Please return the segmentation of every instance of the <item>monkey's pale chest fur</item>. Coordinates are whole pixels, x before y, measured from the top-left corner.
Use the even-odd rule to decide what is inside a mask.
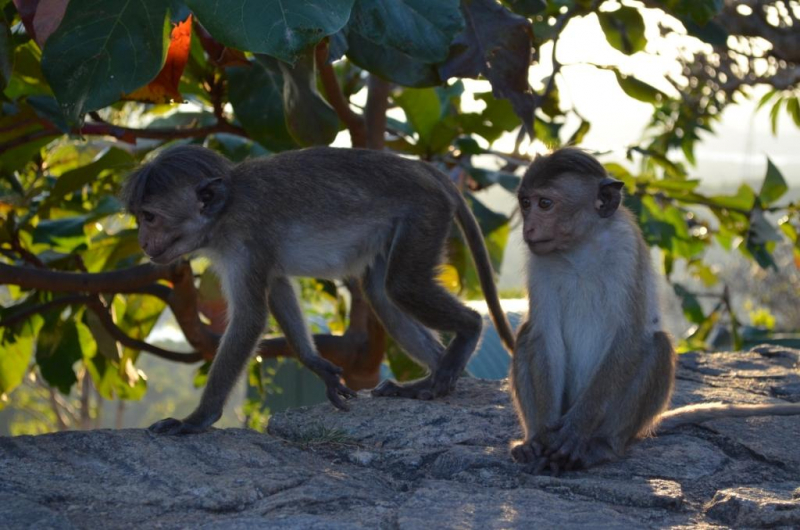
[[[625,319],[635,307],[630,292],[641,293],[648,316],[648,328],[659,320],[654,285],[634,285],[637,281],[636,273],[638,245],[635,233],[618,224],[614,229],[597,235],[594,239],[567,252],[550,254],[542,256],[531,255],[529,266],[529,279],[530,313],[538,316],[533,320],[536,333],[544,336],[553,369],[565,376],[556,378],[564,388],[556,388],[556,392],[565,396],[567,405],[573,404],[610,349],[618,331],[628,324]],[[619,240],[620,233],[626,236]]]

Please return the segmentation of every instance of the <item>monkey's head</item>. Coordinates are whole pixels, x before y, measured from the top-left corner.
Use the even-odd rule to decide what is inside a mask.
[[[608,176],[603,166],[592,156],[577,148],[562,148],[548,155],[538,156],[526,171],[518,192],[518,198],[523,218],[523,237],[532,253],[539,255],[568,250],[592,233],[602,223],[613,216],[621,203],[623,183]]]
[[[166,150],[131,174],[123,187],[122,198],[128,211],[136,217],[138,225],[138,239],[143,250],[154,263],[166,264],[205,245],[212,226],[222,213],[227,203],[231,168],[231,163],[220,155],[208,149],[197,146],[178,146]]]

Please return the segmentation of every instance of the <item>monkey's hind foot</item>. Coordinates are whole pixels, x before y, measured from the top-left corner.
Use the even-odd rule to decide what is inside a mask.
[[[149,431],[160,435],[171,435],[194,434],[203,432],[207,430],[209,426],[199,425],[195,424],[173,418],[167,418],[156,422],[148,428]]]
[[[434,384],[434,379],[430,376],[409,383],[401,384],[391,380],[386,380],[382,382],[371,391],[372,395],[376,397],[397,397],[424,400],[431,400],[447,393],[447,392],[442,393],[438,392]]]

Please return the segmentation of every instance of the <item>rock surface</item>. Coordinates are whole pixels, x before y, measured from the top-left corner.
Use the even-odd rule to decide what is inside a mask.
[[[141,430],[70,432],[34,437],[0,438],[0,528],[278,528],[343,529],[595,527],[613,528],[713,526],[794,528],[800,526],[800,416],[717,420],[681,428],[635,445],[625,460],[558,477],[530,475],[509,459],[508,445],[520,435],[504,382],[463,379],[453,397],[429,402],[369,398],[364,392],[347,413],[339,413],[327,404],[273,416],[268,435],[234,428],[185,437],[160,437]],[[800,352],[762,346],[750,352],[681,355],[674,405],[710,400],[741,403],[800,402]]]

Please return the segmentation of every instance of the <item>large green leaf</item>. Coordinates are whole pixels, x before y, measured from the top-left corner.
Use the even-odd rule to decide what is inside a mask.
[[[356,32],[347,32],[347,57],[358,66],[385,79],[403,86],[412,87],[428,87],[438,85],[442,82],[435,65],[412,57],[396,49],[373,43]]]
[[[282,96],[283,92],[283,78],[276,60],[266,56],[258,56],[249,67],[239,66],[227,68],[229,98],[238,121],[253,139],[274,152],[293,148],[297,146],[286,128]]]
[[[325,145],[332,143],[338,133],[340,125],[336,111],[323,99],[317,90],[316,83],[316,72],[313,53],[308,52],[300,56],[294,65],[280,62],[279,66],[283,75],[283,100],[286,126],[293,139],[302,146]]]
[[[688,34],[692,36],[696,37],[705,42],[717,46],[726,46],[727,41],[729,34],[727,30],[721,25],[713,21],[710,21],[703,25],[698,24],[688,17],[679,18],[686,28]]]
[[[34,350],[34,341],[43,323],[41,316],[36,315],[20,326],[19,332],[13,333],[8,329],[0,330],[0,396],[9,393],[21,383],[24,376],[27,372]]]
[[[785,180],[780,171],[772,162],[769,158],[767,159],[768,165],[767,172],[758,197],[760,201],[763,205],[770,205],[776,201],[788,191],[788,187]]]
[[[90,331],[83,323],[73,320],[64,321],[60,319],[58,313],[53,313],[39,332],[36,350],[36,357],[42,377],[52,386],[57,387],[63,394],[68,394],[71,388],[78,380],[72,365],[83,359],[84,355],[93,356],[96,345]]]
[[[695,324],[701,324],[706,318],[701,305],[697,297],[681,285],[676,283],[673,287],[675,293],[680,299],[684,315],[689,321]]]
[[[134,158],[126,151],[115,147],[111,147],[104,151],[92,162],[76,169],[64,173],[58,177],[50,195],[50,200],[57,200],[70,193],[77,191],[97,178],[105,170],[123,171],[132,168],[134,164]]]
[[[613,69],[619,85],[628,96],[646,103],[655,104],[667,98],[663,92],[633,76],[624,74],[615,69]]]
[[[356,33],[371,44],[392,49],[418,60],[428,63],[443,62],[447,57],[452,40],[464,27],[464,20],[459,9],[459,0],[440,0],[433,2],[426,0],[357,0],[353,8],[352,16],[347,28],[349,33]]]
[[[70,122],[77,122],[84,113],[104,107],[119,100],[123,93],[129,93],[145,85],[157,75],[164,63],[170,28],[167,16],[168,3],[160,0],[70,0],[60,27],[48,39],[42,58],[42,69],[60,104],[62,111]]]
[[[409,122],[412,126],[414,131],[418,134],[420,143],[426,146],[430,144],[431,135],[436,125],[441,120],[441,106],[439,98],[436,92],[433,88],[426,88],[422,89],[405,89],[395,100],[404,111]]]
[[[61,249],[71,250],[87,242],[84,230],[84,226],[88,221],[88,216],[77,216],[51,220],[48,219],[40,221],[35,228],[33,234],[33,239],[34,243],[46,243]]]
[[[267,54],[286,62],[293,63],[299,54],[325,37],[339,31],[347,22],[355,0],[306,0],[302,1],[268,0],[251,1],[245,0],[230,0],[223,2],[216,0],[185,0],[187,4],[197,16],[202,24],[215,39],[224,45],[241,50]]]
[[[452,77],[474,77],[483,76],[491,82],[493,94],[498,98],[506,98],[511,102],[516,113],[528,129],[532,129],[534,102],[528,82],[528,72],[531,56],[531,26],[528,20],[509,11],[494,0],[472,0],[468,2],[462,2],[462,12],[467,23],[466,29],[455,38],[448,60],[439,68],[439,73],[443,80]]]
[[[637,8],[624,6],[612,12],[601,12],[597,14],[600,24],[608,42],[616,49],[628,55],[644,50],[646,44],[644,20]]]
[[[485,102],[486,108],[481,113],[460,113],[457,118],[464,132],[468,134],[474,133],[481,136],[491,143],[498,139],[505,132],[511,131],[519,126],[519,118],[515,113],[510,101],[493,97],[491,92],[473,94],[474,99]]]

